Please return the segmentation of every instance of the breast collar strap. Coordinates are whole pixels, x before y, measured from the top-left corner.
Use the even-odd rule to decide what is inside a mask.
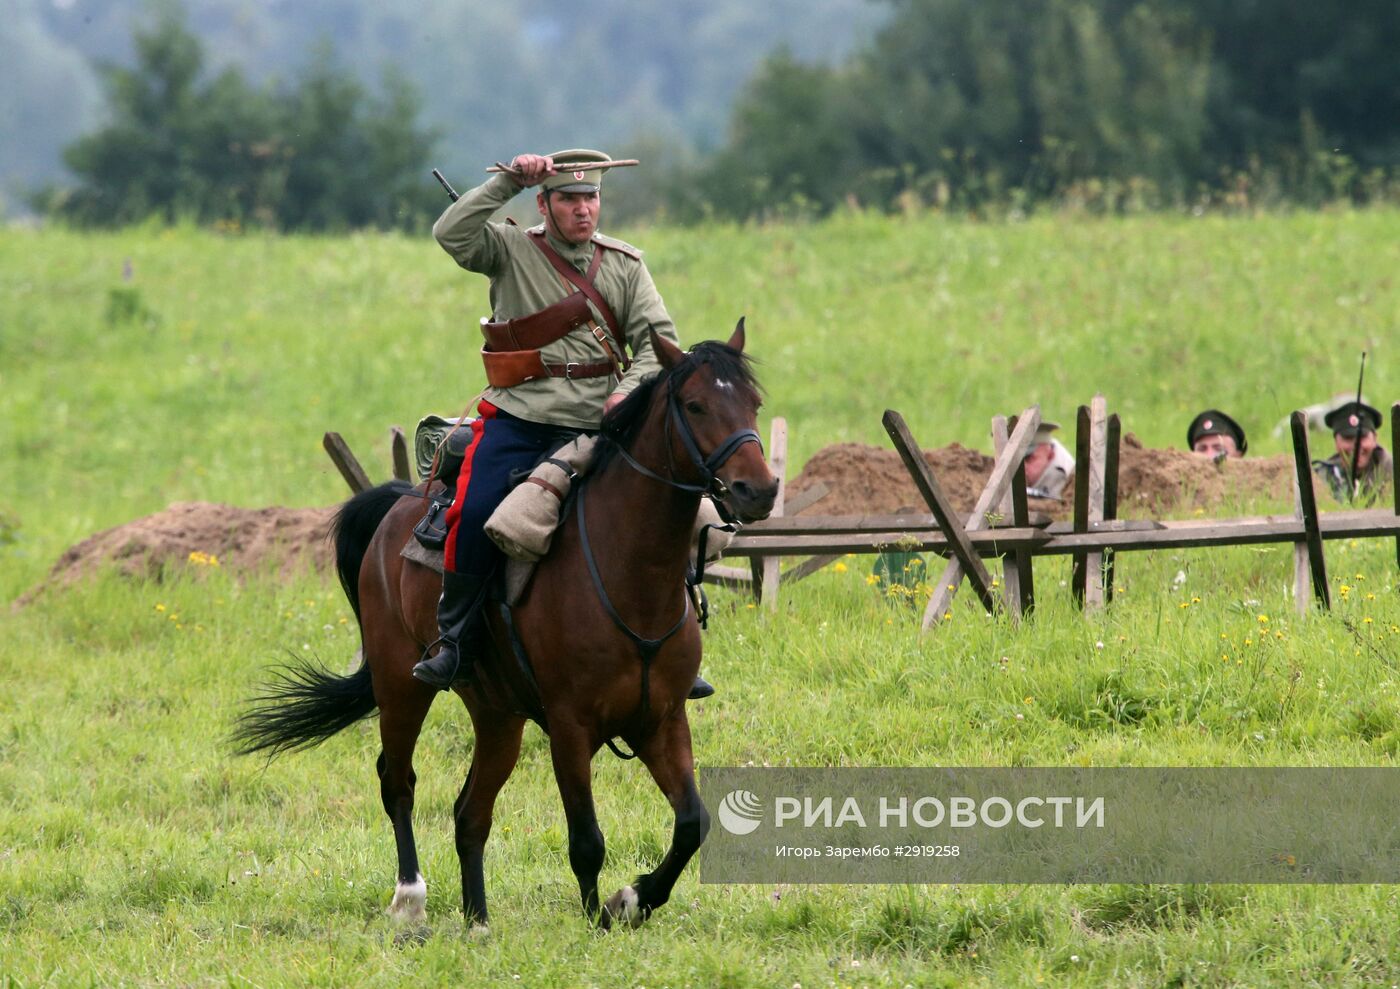
[[[683,627],[691,615],[689,594],[682,594],[683,610],[678,620],[657,639],[646,639],[631,628],[617,611],[606,591],[588,536],[584,507],[586,483],[579,491],[576,501],[576,517],[582,552],[594,587],[605,610],[616,627],[630,639],[637,649],[641,664],[641,691],[639,721],[644,723],[649,712],[649,697],[651,664],[665,642]],[[609,747],[622,758],[632,757],[623,753],[609,740]]]

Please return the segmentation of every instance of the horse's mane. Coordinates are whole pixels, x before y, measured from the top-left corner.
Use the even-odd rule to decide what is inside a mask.
[[[703,341],[691,347],[684,359],[670,368],[648,376],[619,404],[603,417],[597,454],[589,470],[590,474],[598,474],[632,441],[645,424],[652,400],[658,388],[679,387],[701,366],[709,365],[715,378],[731,382],[738,388],[746,388],[756,393],[761,393],[749,356],[719,341]]]

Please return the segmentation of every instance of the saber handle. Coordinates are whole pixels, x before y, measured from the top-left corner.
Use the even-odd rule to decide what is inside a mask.
[[[437,168],[432,168],[432,176],[440,183],[447,193],[452,201],[457,201],[459,196],[448,181]]]

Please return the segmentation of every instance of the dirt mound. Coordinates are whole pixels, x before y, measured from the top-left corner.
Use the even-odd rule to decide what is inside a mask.
[[[241,508],[201,502],[175,503],[164,511],[99,533],[66,550],[44,582],[18,600],[20,606],[49,588],[62,588],[108,564],[135,578],[159,580],[169,568],[217,566],[236,571],[290,571],[307,563],[323,569],[333,565],[333,552],[326,535],[335,509]],[[1120,453],[1119,513],[1121,517],[1154,517],[1264,498],[1285,503],[1291,501],[1291,459],[1285,455],[1213,463],[1183,451],[1145,449],[1132,433],[1124,437]],[[857,444],[837,444],[820,450],[788,485],[792,496],[823,481],[830,492],[806,512],[810,515],[851,515],[922,511],[923,502],[896,451]],[[953,444],[924,454],[940,485],[959,511],[970,511],[992,471],[993,459],[981,452]],[[1031,500],[1031,507],[1062,519],[1072,516],[1073,484],[1060,501]]]
[[[1145,449],[1133,434],[1125,435],[1121,444],[1119,467],[1119,513],[1122,518],[1156,516],[1263,499],[1281,502],[1292,501],[1292,461],[1288,455],[1225,461],[1219,465],[1185,451]],[[806,511],[808,515],[888,514],[904,510],[922,511],[924,503],[896,451],[858,444],[838,444],[819,450],[789,484],[789,497],[823,482],[830,492]],[[956,444],[923,453],[943,491],[959,511],[970,512],[990,475],[994,460],[989,456]],[[1058,501],[1030,499],[1031,508],[1061,519],[1072,517],[1073,481]]]
[[[217,567],[240,571],[273,570],[284,573],[307,563],[324,568],[333,565],[333,549],[326,536],[335,508],[305,509],[278,508],[248,509],[202,502],[175,503],[160,513],[100,532],[65,551],[45,580],[17,601],[21,606],[48,589],[64,587],[104,566],[113,565],[132,578],[160,579],[170,566]]]
[[[1126,434],[1121,445],[1119,468],[1119,514],[1128,517],[1177,512],[1184,508],[1209,510],[1224,505],[1263,500],[1292,505],[1294,461],[1288,453],[1266,458],[1229,459],[1218,464],[1183,450],[1160,450],[1144,448],[1134,435]],[[1072,491],[1067,500],[1072,502]]]

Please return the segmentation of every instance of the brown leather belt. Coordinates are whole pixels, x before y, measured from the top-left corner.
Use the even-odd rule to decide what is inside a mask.
[[[480,321],[487,351],[500,352],[537,350],[563,337],[592,318],[592,313],[583,292],[574,292],[565,298],[533,314],[501,322]]]
[[[509,388],[537,378],[550,377],[563,378],[571,380],[604,376],[615,372],[615,365],[609,361],[580,363],[548,364],[543,361],[537,349],[496,352],[483,349],[481,353],[489,384],[496,388]]]

